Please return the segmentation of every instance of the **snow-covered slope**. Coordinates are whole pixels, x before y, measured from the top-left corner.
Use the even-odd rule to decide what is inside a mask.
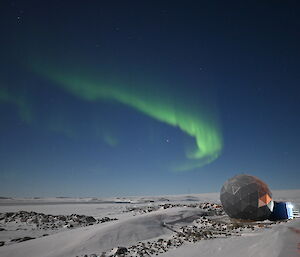
[[[28,257],[69,257],[87,253],[100,252],[109,250],[114,247],[119,246],[128,246],[137,242],[165,235],[170,234],[170,230],[162,225],[166,222],[172,222],[177,221],[179,222],[187,217],[200,215],[204,212],[200,209],[186,208],[171,208],[173,209],[160,210],[150,213],[125,219],[121,221],[115,221],[108,224],[99,224],[92,226],[59,233],[49,236],[8,246],[0,247],[0,257],[13,257],[17,256]]]
[[[101,252],[119,246],[128,246],[135,245],[138,241],[158,240],[158,238],[170,238],[174,234],[166,224],[171,224],[180,226],[186,222],[190,224],[202,214],[203,210],[199,208],[173,207],[168,209],[158,208],[162,204],[192,204],[200,202],[219,202],[219,193],[150,197],[135,197],[108,199],[98,199],[96,203],[94,198],[66,200],[60,198],[58,203],[51,199],[31,199],[27,203],[25,199],[1,199],[0,204],[0,212],[4,212],[24,210],[55,214],[68,214],[75,213],[102,217],[110,214],[120,220],[73,229],[24,242],[7,245],[0,247],[0,257],[72,257],[95,253],[100,256]],[[300,220],[296,219],[290,222],[273,225],[269,228],[251,231],[240,236],[234,236],[227,238],[220,238],[209,240],[201,240],[194,243],[186,242],[178,248],[169,249],[166,253],[158,253],[163,257],[195,257],[208,256],[215,257],[219,256],[230,257],[264,256],[273,257],[284,256],[288,257],[299,256],[300,238]],[[299,209],[300,203],[300,190],[289,190],[285,191],[273,191],[274,200],[292,201]],[[129,208],[136,210],[152,208],[152,212],[144,214],[138,211],[125,211]],[[0,233],[10,233],[10,231],[0,231]]]
[[[240,237],[234,237],[227,239],[219,239],[203,241],[197,242],[199,243],[185,245],[177,249],[173,249],[164,254],[160,257],[176,257],[180,256],[193,257],[237,257],[294,257],[300,256],[299,246],[300,240],[300,220],[295,220],[285,224],[281,224],[269,230],[259,233],[248,234]]]

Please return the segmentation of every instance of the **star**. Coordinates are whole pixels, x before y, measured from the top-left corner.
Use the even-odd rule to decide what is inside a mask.
[[[22,17],[21,16],[17,16],[17,23],[21,23],[22,21]]]

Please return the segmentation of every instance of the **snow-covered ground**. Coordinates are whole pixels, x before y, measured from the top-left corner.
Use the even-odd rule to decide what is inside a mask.
[[[0,257],[54,257],[97,256],[160,256],[165,257],[192,256],[300,256],[300,219],[273,224],[266,222],[235,227],[222,212],[218,205],[220,201],[218,192],[208,194],[178,195],[169,196],[113,198],[74,198],[0,199],[0,213],[7,213],[0,222],[0,241],[4,242],[0,249]],[[273,191],[273,199],[278,200],[291,201],[298,209],[300,205],[300,190],[289,190],[285,191]],[[17,242],[27,238],[32,240]],[[92,216],[96,219],[87,218]]]

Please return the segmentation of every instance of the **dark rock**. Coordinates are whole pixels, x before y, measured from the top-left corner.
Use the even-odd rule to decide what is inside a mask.
[[[8,217],[10,217],[14,215],[14,213],[12,212],[7,212],[5,216]]]
[[[127,249],[126,247],[118,247],[117,251],[116,251],[115,255],[119,255],[124,254],[129,251]]]
[[[36,217],[32,219],[32,223],[37,224],[39,223],[38,218]]]
[[[0,247],[4,245],[5,243],[5,241],[0,241]]]
[[[6,217],[5,213],[0,213],[0,220],[6,219],[4,218]]]
[[[17,242],[17,243],[26,241],[30,240],[35,239],[35,238],[27,236],[24,236],[26,237],[13,239],[12,238],[11,242]]]
[[[57,218],[62,221],[66,221],[66,217],[62,215],[61,215]]]
[[[95,218],[91,216],[87,216],[86,219],[87,224],[88,223],[92,223],[96,222],[96,219]]]

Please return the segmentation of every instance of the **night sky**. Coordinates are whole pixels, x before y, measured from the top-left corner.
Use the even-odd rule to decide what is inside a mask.
[[[225,180],[239,173],[255,175],[264,180],[273,189],[299,189],[300,173],[300,120],[299,116],[300,106],[300,9],[297,1],[68,1],[29,1],[0,1],[0,14],[0,196],[95,196],[99,197],[137,195],[187,194],[219,191]]]

